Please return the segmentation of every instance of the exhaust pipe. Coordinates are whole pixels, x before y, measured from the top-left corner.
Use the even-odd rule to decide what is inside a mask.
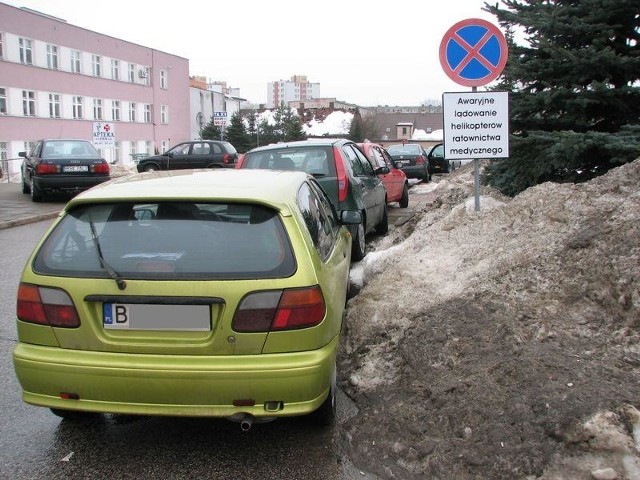
[[[245,432],[249,431],[253,423],[253,418],[251,415],[247,415],[241,420],[240,425],[242,431]]]

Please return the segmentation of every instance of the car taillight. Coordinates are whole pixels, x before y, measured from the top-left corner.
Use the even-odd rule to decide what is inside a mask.
[[[236,168],[241,169],[245,159],[245,155],[244,154],[240,154],[237,159],[236,162]]]
[[[287,289],[280,291],[259,292],[253,293],[244,298],[235,313],[232,325],[233,330],[239,332],[261,332],[291,330],[311,327],[320,324],[325,317],[326,308],[322,292],[318,286],[296,289]]]
[[[348,187],[349,185],[348,178],[344,164],[344,160],[338,148],[334,146],[334,155],[335,163],[338,185],[338,201],[342,202],[346,200],[348,192]]]
[[[418,165],[424,165],[425,163],[425,161],[423,157],[421,156],[417,156],[415,160],[415,164]]]
[[[31,284],[21,283],[18,290],[17,307],[17,316],[19,320],[30,323],[34,323],[56,327],[73,328],[80,326],[80,320],[72,300],[68,294],[63,290],[45,287],[40,287]]]
[[[52,174],[59,173],[59,166],[58,166],[54,164],[45,164],[41,163],[36,166],[36,173],[40,175],[47,174]]]
[[[225,164],[229,164],[230,162],[230,158],[229,154],[226,154],[226,152],[223,156],[223,163]]]
[[[96,164],[91,166],[91,171],[94,173],[98,173],[109,174],[110,170],[109,164],[105,162],[106,163],[102,163]]]

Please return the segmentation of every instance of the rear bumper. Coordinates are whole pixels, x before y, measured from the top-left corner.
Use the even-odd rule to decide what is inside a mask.
[[[13,357],[16,374],[23,389],[23,400],[30,404],[52,408],[93,412],[152,415],[227,417],[243,412],[258,417],[276,417],[302,415],[315,411],[327,397],[333,379],[338,341],[338,337],[321,349],[307,352],[259,355],[214,356],[150,355],[90,352],[47,347],[20,343],[14,350]],[[254,400],[255,406],[234,407],[233,400]],[[61,399],[61,393],[78,395],[76,400]],[[271,407],[278,404],[276,411]]]
[[[110,180],[110,176],[106,175],[100,176],[74,176],[53,175],[49,176],[45,176],[33,177],[34,184],[38,190],[45,192],[76,192],[86,190],[94,186]]]
[[[406,174],[407,178],[415,178],[422,179],[428,174],[428,169],[424,166],[404,166],[400,169]]]

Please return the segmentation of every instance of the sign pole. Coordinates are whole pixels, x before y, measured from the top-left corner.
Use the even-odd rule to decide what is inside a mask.
[[[478,213],[480,212],[480,164],[478,158],[474,158],[473,163],[474,161],[474,175],[475,197],[475,212]],[[472,92],[477,92],[477,86],[472,86]]]

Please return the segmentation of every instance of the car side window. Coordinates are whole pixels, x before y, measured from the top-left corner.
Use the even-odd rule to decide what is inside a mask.
[[[196,143],[193,145],[192,154],[195,155],[207,155],[210,153],[210,149],[209,144],[205,143]]]
[[[214,143],[210,144],[210,145],[212,149],[212,153],[216,154],[220,154],[223,153],[221,146],[217,144],[212,144]]]
[[[382,167],[386,165],[385,160],[385,159],[381,150],[377,147],[371,147],[370,151],[375,162],[374,168],[375,167]]]
[[[320,257],[325,260],[329,257],[335,243],[337,235],[337,221],[329,204],[329,211],[327,211],[327,201],[325,195],[312,188],[307,182],[300,187],[298,194],[298,204],[314,245]]]
[[[396,168],[395,164],[394,164],[393,160],[390,156],[387,151],[383,150],[381,150],[381,154],[384,160],[386,165],[390,168]]]
[[[444,158],[444,149],[443,145],[436,145],[431,152],[431,156],[437,158]]]
[[[28,156],[29,155],[31,157],[35,157],[39,156],[39,153],[41,149],[43,141],[39,141],[35,143],[29,152]]]
[[[374,168],[361,151],[357,147],[352,147],[359,162],[360,162],[364,176],[375,176]]]
[[[350,145],[344,145],[342,149],[351,166],[351,171],[352,169],[354,175],[362,177],[367,175],[364,164],[365,162],[371,171],[373,171],[368,161],[364,158],[362,154],[358,155],[358,150],[354,148]]]

